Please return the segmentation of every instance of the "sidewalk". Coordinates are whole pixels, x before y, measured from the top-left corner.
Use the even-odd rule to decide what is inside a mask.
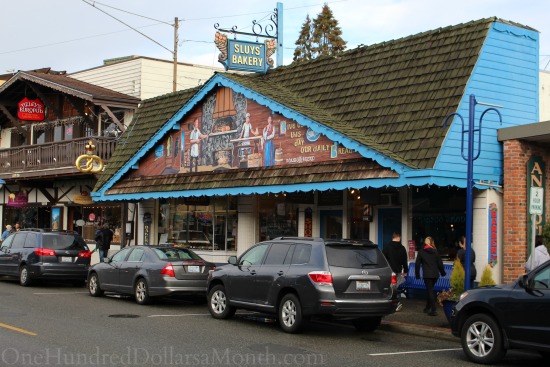
[[[429,316],[423,312],[426,302],[424,299],[412,299],[400,298],[403,305],[402,310],[384,318],[379,329],[395,332],[399,332],[414,335],[433,337],[440,339],[444,339],[459,342],[459,338],[454,337],[451,333],[450,326],[446,318],[442,308],[438,306],[438,316]]]

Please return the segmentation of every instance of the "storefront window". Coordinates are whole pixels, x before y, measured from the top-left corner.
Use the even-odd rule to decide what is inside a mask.
[[[348,202],[348,213],[347,213],[349,233],[349,238],[356,240],[369,239],[369,231],[370,223],[372,220],[371,205],[364,203],[361,198],[359,190],[349,190],[347,198]]]
[[[115,205],[113,206],[84,206],[82,211],[85,224],[83,230],[83,238],[88,241],[94,240],[95,236],[95,231],[105,225],[106,223],[113,232],[113,237],[112,244],[121,244],[122,224],[122,209],[120,205]]]
[[[288,200],[287,196],[283,194],[263,195],[259,200],[260,204],[259,212],[260,226],[260,241],[267,240],[283,236],[298,236],[298,204],[294,201]]]
[[[162,203],[160,208],[159,229],[160,236],[159,243],[174,243],[183,247],[202,250],[214,250],[235,251],[237,224],[236,197],[200,198],[172,199],[166,203]]]
[[[456,256],[458,240],[461,236],[465,235],[465,190],[455,188],[423,187],[413,191],[413,238],[415,241],[417,251],[422,245],[425,237],[430,236],[433,238],[437,248],[444,260],[453,260]]]

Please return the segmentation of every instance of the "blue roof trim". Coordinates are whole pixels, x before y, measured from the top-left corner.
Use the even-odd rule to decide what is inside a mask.
[[[190,190],[142,193],[130,194],[120,194],[101,196],[99,201],[128,201],[151,200],[163,198],[175,198],[182,197],[224,195],[244,195],[289,192],[304,191],[304,192],[316,190],[323,191],[331,189],[340,190],[368,187],[374,188],[391,187],[416,186],[434,185],[439,187],[452,186],[462,188],[466,188],[466,181],[464,178],[442,177],[431,176],[428,174],[421,177],[413,177],[387,178],[359,180],[308,183],[289,185],[223,188],[211,189]],[[484,183],[477,182],[474,186],[479,189],[501,188],[497,185],[493,185],[488,182]]]
[[[281,104],[268,98],[253,90],[245,87],[227,78],[221,74],[215,74],[192,98],[165,123],[163,127],[156,132],[115,174],[110,177],[100,190],[91,193],[91,197],[102,198],[103,200],[105,192],[109,189],[159,142],[178,122],[182,118],[204,98],[206,94],[218,86],[229,87],[249,98],[270,108],[271,110],[310,128],[334,141],[343,145],[347,148],[356,151],[364,157],[372,159],[382,166],[392,169],[400,174],[410,169],[410,168],[353,140],[348,137],[312,120]]]

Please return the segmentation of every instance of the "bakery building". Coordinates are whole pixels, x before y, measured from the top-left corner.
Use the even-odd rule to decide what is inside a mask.
[[[492,17],[429,31],[407,37],[347,51],[339,55],[272,69],[263,74],[217,73],[201,86],[143,101],[91,194],[96,203],[126,202],[137,214],[127,224],[138,244],[179,243],[188,245],[208,260],[226,261],[228,255],[240,254],[256,242],[280,236],[369,239],[381,246],[398,230],[411,258],[426,236],[433,236],[440,253],[452,259],[459,237],[465,234],[467,161],[463,159],[471,96],[487,104],[503,106],[498,113],[484,113],[484,105],[474,105],[476,124],[483,115],[483,124],[475,144],[479,157],[474,161],[473,241],[478,269],[490,263],[496,279],[501,281],[503,269],[503,147],[497,138],[498,129],[538,122],[538,32],[530,27]]]

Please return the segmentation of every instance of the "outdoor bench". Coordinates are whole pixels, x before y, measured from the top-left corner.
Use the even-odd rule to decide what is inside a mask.
[[[399,286],[399,290],[405,294],[408,299],[409,297],[409,291],[414,289],[419,290],[425,290],[426,288],[422,276],[422,268],[420,274],[420,279],[416,279],[415,272],[415,262],[410,262],[409,265],[407,274],[406,281]],[[434,287],[434,291],[439,292],[443,290],[447,290],[451,288],[450,283],[450,276],[452,272],[453,268],[453,263],[444,263],[444,266],[446,274],[445,276],[440,276],[437,281]]]

